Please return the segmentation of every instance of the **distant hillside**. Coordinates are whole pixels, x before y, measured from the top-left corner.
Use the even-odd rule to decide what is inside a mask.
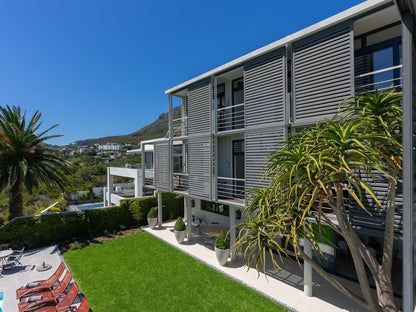
[[[163,137],[167,134],[168,128],[168,112],[161,114],[156,121],[132,133],[124,135],[114,136],[109,136],[100,138],[77,141],[74,143],[81,145],[101,144],[109,142],[113,143],[126,144],[128,143],[133,144],[137,144],[142,141],[147,140]],[[180,118],[180,106],[173,108],[173,114],[174,118]]]

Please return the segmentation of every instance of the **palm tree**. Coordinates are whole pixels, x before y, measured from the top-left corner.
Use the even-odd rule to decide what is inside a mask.
[[[236,243],[236,247],[244,250],[248,265],[254,264],[258,270],[261,263],[264,267],[266,255],[270,256],[274,265],[278,267],[273,251],[277,252],[278,256],[291,255],[306,261],[322,276],[336,288],[369,311],[396,311],[391,280],[391,248],[386,249],[382,264],[371,254],[355,231],[349,221],[346,204],[348,195],[352,197],[363,210],[371,214],[362,201],[364,193],[370,196],[379,207],[388,210],[386,216],[394,220],[394,194],[393,190],[387,207],[382,207],[370,185],[356,173],[360,172],[371,178],[375,170],[386,176],[392,185],[388,189],[394,189],[396,178],[399,172],[400,142],[397,137],[401,132],[401,94],[394,91],[377,91],[372,94],[359,95],[343,107],[342,112],[334,119],[304,130],[288,139],[279,150],[269,155],[269,165],[265,177],[271,179],[267,190],[253,190],[250,205],[246,208],[247,219]],[[299,243],[302,238],[309,240],[317,254],[321,254],[318,242],[319,234],[313,224],[320,226],[323,222],[343,237],[348,245],[361,287],[362,296],[358,296],[347,289],[317,264],[299,248]],[[385,244],[393,244],[392,224],[386,221]],[[376,284],[377,296],[373,295],[366,273],[367,265]],[[323,210],[324,205],[337,219],[336,224]],[[288,245],[292,246],[292,252],[287,249]],[[280,241],[284,243],[277,246],[276,241]]]
[[[52,187],[60,187],[63,191],[65,184],[65,174],[69,172],[66,161],[62,159],[56,151],[44,146],[44,141],[51,138],[58,137],[58,135],[45,136],[49,131],[58,125],[55,125],[40,133],[36,133],[42,124],[40,120],[42,114],[37,111],[27,123],[26,113],[21,111],[20,107],[10,106],[5,107],[0,107],[0,191],[9,191],[9,203],[10,219],[17,217],[22,215],[23,207],[23,185],[27,191],[31,192],[38,187],[42,183]]]

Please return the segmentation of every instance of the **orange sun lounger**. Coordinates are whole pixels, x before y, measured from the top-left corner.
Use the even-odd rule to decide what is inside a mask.
[[[34,281],[23,286],[17,289],[16,290],[16,299],[20,300],[37,292],[52,290],[52,288],[55,284],[59,282],[59,278],[60,278],[65,269],[65,265],[63,261],[62,261],[55,272],[46,280],[42,280]]]
[[[69,285],[72,278],[71,272],[67,271],[64,277],[60,283],[54,288],[51,291],[39,292],[30,297],[26,298],[18,304],[19,312],[29,311],[49,305],[56,305],[60,296],[64,293],[66,289]]]
[[[59,301],[56,305],[57,306],[51,306],[40,308],[41,309],[36,309],[36,312],[65,312],[69,309],[76,298],[79,290],[75,282],[71,287],[69,291],[67,293],[63,298],[63,299]],[[79,309],[75,311],[81,311]],[[84,301],[85,297],[83,300]],[[87,311],[89,310],[84,310]]]

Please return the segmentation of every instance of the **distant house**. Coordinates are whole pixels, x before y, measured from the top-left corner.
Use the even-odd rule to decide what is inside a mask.
[[[107,143],[105,144],[99,144],[98,146],[98,150],[103,151],[118,151],[122,148],[120,144],[114,143]]]

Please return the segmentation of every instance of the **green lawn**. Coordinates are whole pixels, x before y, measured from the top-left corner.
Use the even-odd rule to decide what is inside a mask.
[[[64,257],[75,279],[94,312],[161,311],[285,311],[288,310],[265,297],[187,255],[147,233],[136,234],[94,245],[81,249],[65,253]]]

